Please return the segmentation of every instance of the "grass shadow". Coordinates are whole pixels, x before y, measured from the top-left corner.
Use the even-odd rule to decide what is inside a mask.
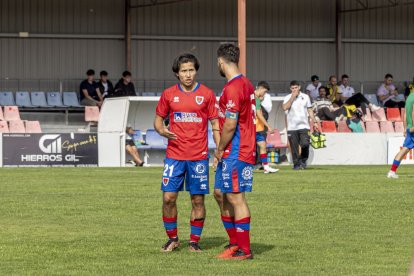
[[[201,239],[200,244],[202,245],[203,249],[210,249],[220,247],[224,247],[227,243],[228,241],[229,240],[223,237],[206,237]]]
[[[264,253],[270,251],[276,247],[274,245],[258,243],[252,243],[251,245],[251,249],[255,255],[259,255]]]

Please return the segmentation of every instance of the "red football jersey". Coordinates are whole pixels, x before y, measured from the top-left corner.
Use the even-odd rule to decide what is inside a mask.
[[[170,125],[169,130],[177,135],[177,140],[169,140],[166,155],[166,157],[178,160],[203,160],[208,158],[208,137],[207,133],[208,125],[208,120],[210,120],[218,118],[218,110],[216,106],[216,98],[212,90],[203,85],[197,84],[196,88],[191,92],[184,92],[179,84],[165,90],[159,100],[156,110],[156,114],[164,118],[169,115],[169,119]]]
[[[231,142],[227,146],[222,157],[237,159],[255,165],[256,147],[255,107],[254,87],[246,77],[239,75],[231,80],[225,85],[219,101],[219,118],[220,130],[222,130],[226,117],[226,111],[238,114],[238,124]]]

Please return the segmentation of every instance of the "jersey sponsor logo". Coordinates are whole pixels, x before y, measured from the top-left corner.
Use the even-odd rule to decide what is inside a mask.
[[[251,180],[253,177],[253,172],[252,167],[248,166],[248,167],[243,168],[242,175],[243,179],[246,180]]]
[[[226,161],[222,161],[222,170],[223,172],[227,170],[227,165]]]
[[[167,177],[163,177],[162,181],[164,186],[167,186],[169,182],[169,178]]]
[[[179,101],[179,97],[177,96],[176,95],[173,99],[174,104],[175,103],[178,103]]]
[[[195,167],[195,171],[199,174],[203,174],[206,170],[206,168],[204,164],[200,163],[198,163]]]
[[[202,96],[196,96],[196,98],[195,99],[197,104],[200,105],[204,102],[204,97]]]
[[[229,109],[230,109],[236,106],[234,102],[231,100],[230,99],[226,105],[226,108]]]
[[[206,190],[207,188],[207,184],[201,184],[200,187],[201,190]]]
[[[198,123],[202,122],[202,118],[197,117],[197,113],[179,112],[174,112],[174,122],[181,123]]]

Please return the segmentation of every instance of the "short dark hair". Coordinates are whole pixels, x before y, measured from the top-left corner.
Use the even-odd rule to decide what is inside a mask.
[[[87,73],[87,76],[95,75],[95,71],[92,69],[88,69],[90,70],[87,70],[86,75]]]
[[[385,75],[385,79],[389,78],[393,78],[392,74],[388,73]]]
[[[124,78],[128,76],[131,76],[131,73],[128,71],[124,71],[122,74],[122,75]]]
[[[343,74],[341,78],[341,79],[348,78],[350,77],[346,74]]]
[[[107,71],[104,70],[100,72],[100,76],[108,76],[108,75]]]
[[[268,83],[269,82],[263,81],[259,81],[257,85],[257,87],[262,87],[269,91],[270,91],[270,87]]]
[[[328,88],[325,86],[320,86],[318,89],[319,92],[321,89],[325,89],[323,90],[328,91]]]
[[[295,80],[294,80],[290,82],[290,87],[293,86],[301,86],[300,82]]]
[[[218,48],[217,52],[217,56],[224,59],[228,62],[230,62],[238,64],[239,62],[240,55],[240,51],[239,47],[235,46],[236,45],[229,43],[225,43],[227,44],[223,44]]]
[[[200,66],[198,59],[192,54],[190,53],[185,53],[176,57],[174,61],[172,66],[172,70],[174,73],[178,73],[180,69],[180,66],[185,63],[191,62],[193,63],[196,70],[197,72]]]

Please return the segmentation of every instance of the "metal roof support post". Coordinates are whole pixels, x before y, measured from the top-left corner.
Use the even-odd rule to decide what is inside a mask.
[[[238,46],[240,49],[240,53],[239,68],[242,74],[246,76],[246,1],[248,0],[238,0]]]
[[[131,72],[131,0],[125,0],[125,38],[124,36],[125,42],[125,61],[126,69]]]
[[[336,66],[335,71],[337,78],[340,78],[339,74],[340,74],[341,65],[342,57],[342,25],[341,4],[341,0],[336,0],[336,33],[335,31],[336,36],[335,40],[336,48]]]

